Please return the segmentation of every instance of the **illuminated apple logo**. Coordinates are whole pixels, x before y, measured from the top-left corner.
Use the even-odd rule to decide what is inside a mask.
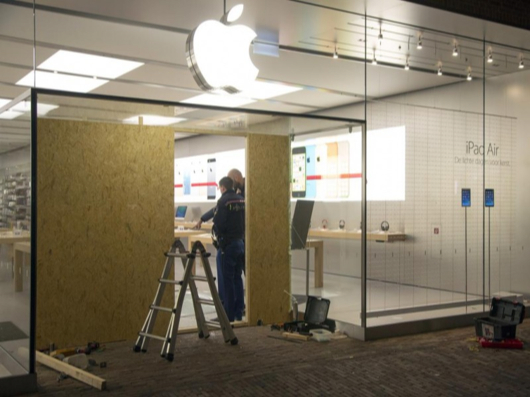
[[[250,60],[249,47],[252,41],[257,35],[251,28],[243,25],[230,26],[231,23],[239,19],[243,11],[243,4],[234,7],[219,21],[209,20],[202,23],[188,35],[186,46],[186,55],[188,66],[197,84],[205,91],[222,90],[232,94],[240,92],[255,80],[259,71]]]

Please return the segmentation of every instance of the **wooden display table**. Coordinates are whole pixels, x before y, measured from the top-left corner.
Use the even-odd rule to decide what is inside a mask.
[[[180,220],[175,220],[174,225],[176,227],[182,226],[186,229],[192,229],[195,227],[197,222],[184,221]],[[203,222],[201,226],[201,229],[207,230],[211,230],[213,223],[211,222]],[[193,229],[195,230],[201,230],[199,229]]]
[[[24,257],[28,258],[31,253],[31,246],[30,242],[18,242],[14,244],[14,288],[15,292],[19,292],[23,291],[23,282],[24,274],[23,276],[24,268]]]
[[[323,288],[323,254],[324,256],[323,242],[322,240],[314,239],[308,239],[307,244],[307,248],[314,248],[315,252],[315,271],[314,284],[315,288]],[[200,241],[205,247],[208,245],[212,245],[212,241],[211,234],[204,233],[202,234],[193,235],[192,238],[189,238],[188,245],[188,251],[191,251],[192,246],[195,241]]]
[[[15,268],[14,257],[14,250],[13,246],[17,243],[27,242],[29,245],[30,239],[30,235],[27,231],[20,234],[16,234],[11,231],[2,231],[0,234],[0,244],[6,245],[9,258],[11,259],[11,263],[13,267],[13,272],[15,287],[15,291],[22,291],[22,278],[17,276],[22,276],[21,272],[22,272],[21,268],[17,269]]]
[[[317,237],[335,239],[347,239],[360,240],[362,235],[360,230],[348,230],[332,229],[334,230],[326,229],[309,229],[309,237]],[[379,232],[367,232],[367,240],[370,241],[382,242],[386,242],[390,243],[396,241],[406,241],[406,235],[402,233],[398,232],[385,232],[381,231]]]
[[[192,236],[204,234],[204,231],[199,230],[195,229],[191,229],[179,230],[175,229],[174,232],[174,237],[179,239],[181,238],[192,237]]]

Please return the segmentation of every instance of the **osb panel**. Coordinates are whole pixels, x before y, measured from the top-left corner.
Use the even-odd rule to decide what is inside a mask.
[[[277,136],[254,134],[249,134],[247,138],[247,173],[246,177],[247,229],[246,243],[247,277],[247,313],[249,324],[253,325],[260,319],[266,323],[286,321],[289,315],[290,305],[289,296],[283,291],[290,291],[290,258],[289,254],[290,242],[289,207],[289,138],[285,136]]]
[[[85,344],[88,340],[107,341],[135,338],[145,319],[149,305],[155,294],[164,261],[163,253],[171,245],[173,237],[173,131],[167,128],[39,119],[38,123],[37,196],[37,347],[54,343],[58,346]]]

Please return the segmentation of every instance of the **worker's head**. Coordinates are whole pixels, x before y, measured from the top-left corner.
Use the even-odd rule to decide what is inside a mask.
[[[234,184],[233,180],[229,177],[223,177],[219,182],[219,188],[222,194],[228,190],[232,190],[234,186]]]
[[[244,179],[241,172],[237,169],[231,169],[228,173],[228,177],[232,179],[234,182],[234,188],[240,188],[244,186]]]

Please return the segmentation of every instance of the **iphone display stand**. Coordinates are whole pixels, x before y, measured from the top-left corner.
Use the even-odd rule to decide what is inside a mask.
[[[468,263],[467,232],[467,208],[471,206],[471,190],[468,188],[462,188],[462,193],[461,200],[462,206],[465,210],[465,292],[466,312],[467,314],[468,288]]]
[[[494,208],[494,189],[485,189],[484,200],[485,207],[489,208],[488,209],[488,295],[491,300],[491,215],[490,211],[493,206]]]

